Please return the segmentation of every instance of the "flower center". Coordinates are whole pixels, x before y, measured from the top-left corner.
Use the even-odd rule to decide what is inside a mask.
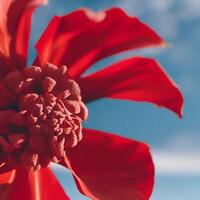
[[[0,154],[3,159],[0,163],[4,162],[15,167],[23,167],[34,171],[42,167],[46,167],[51,161],[58,162],[63,159],[68,149],[77,145],[82,138],[82,127],[81,122],[87,119],[88,112],[86,106],[82,101],[79,87],[77,83],[69,77],[66,66],[57,67],[51,64],[45,64],[42,68],[35,66],[30,68],[26,68],[21,71],[16,70],[10,73],[5,77],[0,86],[1,97],[0,105],[1,111],[5,118],[4,122],[0,131]]]

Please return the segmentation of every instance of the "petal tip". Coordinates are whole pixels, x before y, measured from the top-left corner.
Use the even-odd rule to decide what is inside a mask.
[[[106,13],[104,11],[100,11],[96,12],[88,8],[83,8],[81,9],[89,19],[95,22],[99,23],[103,21],[106,17]]]
[[[48,0],[44,0],[44,5],[46,5],[50,2]]]
[[[184,103],[184,100],[182,94],[181,96],[181,103],[179,111],[177,113],[178,116],[181,120],[183,117]]]
[[[161,47],[166,48],[172,48],[173,46],[174,45],[170,42],[165,41],[161,42]]]

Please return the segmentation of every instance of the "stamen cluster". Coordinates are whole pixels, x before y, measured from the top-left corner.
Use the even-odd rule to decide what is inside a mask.
[[[34,171],[40,168],[48,165],[51,161],[58,162],[63,159],[68,149],[77,145],[82,138],[82,127],[81,122],[87,119],[88,112],[86,106],[82,101],[79,87],[77,83],[69,77],[66,66],[57,67],[57,66],[47,63],[42,67],[33,66],[29,68],[26,68],[21,71],[17,70],[11,72],[5,77],[1,83],[0,88],[1,93],[0,98],[0,109],[4,114],[5,118],[0,128],[0,154],[3,159],[0,163],[5,163],[17,167],[23,167]]]

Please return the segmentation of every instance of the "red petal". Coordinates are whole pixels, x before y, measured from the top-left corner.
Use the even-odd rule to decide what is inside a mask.
[[[36,45],[38,56],[34,64],[43,64],[46,62],[50,62],[58,66],[63,64],[68,66],[72,77],[77,77],[95,62],[103,58],[125,50],[155,45],[162,45],[164,42],[155,32],[146,25],[138,20],[136,17],[130,17],[119,8],[113,8],[104,12],[94,13],[92,11],[84,9],[76,11],[68,15],[61,17],[54,17]]]
[[[69,200],[69,199],[64,192],[64,191],[50,169],[46,168],[44,168],[36,172],[28,172],[25,170],[14,170],[0,175],[0,196],[2,200],[18,200],[23,197],[23,200],[57,200]]]
[[[15,68],[21,68],[26,65],[28,45],[31,21],[31,17],[33,12],[36,7],[45,3],[46,3],[46,0],[0,0],[0,36],[1,40],[0,49],[0,67],[1,65],[0,73],[1,75]]]
[[[147,200],[151,194],[154,180],[154,168],[148,147],[143,143],[102,132],[94,130],[84,129],[84,136],[82,142],[73,149],[69,150],[67,163],[64,165],[71,169],[77,183],[77,185],[80,191],[91,199],[100,200],[128,200],[132,199],[137,200]]]
[[[144,58],[137,57],[124,60],[98,72],[83,78],[80,78],[79,84],[81,88],[82,95],[85,101],[89,102],[102,97],[107,97],[121,99],[150,102],[162,107],[166,107],[176,113],[180,116],[182,116],[183,97],[181,93],[175,84],[161,67],[155,60],[148,58]]]
[[[7,173],[1,174],[0,177],[0,196],[2,200],[9,200],[8,196],[10,189],[10,184],[12,183],[13,179],[15,176],[15,170],[14,170],[12,171],[11,171]]]

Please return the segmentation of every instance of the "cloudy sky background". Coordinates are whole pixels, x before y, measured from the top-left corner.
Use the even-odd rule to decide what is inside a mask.
[[[34,57],[35,53],[33,48],[35,43],[53,15],[62,15],[80,7],[88,7],[98,11],[113,6],[118,6],[123,8],[131,15],[137,16],[153,28],[170,44],[170,48],[140,50],[121,54],[101,61],[94,66],[92,70],[96,70],[106,66],[123,58],[135,55],[144,55],[150,57],[154,57],[158,60],[179,86],[183,93],[185,99],[184,116],[182,120],[178,119],[174,114],[162,109],[158,109],[153,106],[148,104],[105,99],[100,101],[95,102],[89,105],[90,116],[85,126],[88,127],[111,132],[144,141],[151,146],[156,168],[156,182],[153,194],[151,200],[180,200],[197,199],[200,195],[200,127],[199,123],[200,115],[200,109],[199,105],[200,99],[200,86],[199,82],[200,70],[199,66],[200,38],[200,0],[115,0],[111,1],[103,0],[99,1],[87,0],[78,0],[74,1],[64,0],[50,0],[48,6],[38,9],[34,16],[33,27],[30,49],[31,53],[29,58],[30,64]],[[66,190],[73,200],[81,200],[86,199],[79,194],[69,174],[61,168],[54,168],[56,173]]]

